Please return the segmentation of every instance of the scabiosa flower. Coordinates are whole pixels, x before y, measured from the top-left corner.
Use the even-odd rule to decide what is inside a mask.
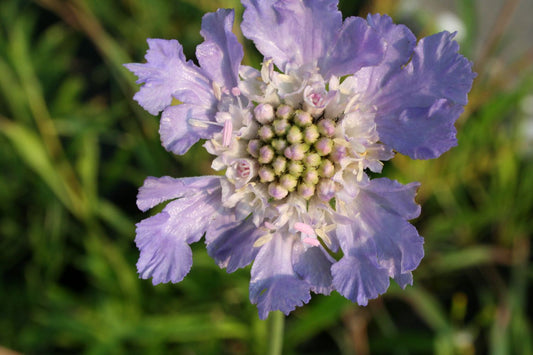
[[[456,144],[454,123],[463,110],[474,77],[470,62],[459,54],[453,34],[443,32],[418,40],[406,26],[394,24],[387,15],[342,18],[335,0],[242,0],[245,9],[241,26],[243,34],[252,41],[265,58],[259,70],[241,64],[244,50],[231,30],[235,15],[232,10],[222,9],[203,17],[201,33],[205,41],[195,50],[199,65],[185,59],[181,46],[177,40],[149,39],[145,64],[125,64],[137,76],[142,87],[134,97],[144,109],[156,116],[162,111],[160,133],[163,147],[176,154],[183,154],[200,139],[206,140],[204,146],[214,157],[212,167],[225,175],[186,178],[148,177],[138,193],[138,207],[145,211],[165,201],[170,201],[161,212],[138,223],[136,243],[141,252],[137,267],[141,278],[151,278],[154,284],[182,281],[192,264],[190,244],[204,237],[208,252],[221,267],[232,272],[251,263],[250,300],[256,305],[263,320],[271,310],[280,310],[286,314],[310,300],[311,292],[325,294],[335,290],[361,306],[386,291],[391,278],[402,287],[412,283],[412,272],[423,257],[423,239],[409,222],[420,214],[420,208],[414,200],[419,183],[404,184],[384,178],[370,179],[367,172],[381,173],[383,164],[398,152],[416,159],[436,158]]]

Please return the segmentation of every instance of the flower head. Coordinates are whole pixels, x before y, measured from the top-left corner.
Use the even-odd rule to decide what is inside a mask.
[[[147,63],[125,65],[138,76],[142,88],[134,97],[147,111],[155,115],[162,111],[160,130],[163,147],[177,154],[183,154],[200,139],[205,139],[205,149],[214,156],[212,167],[225,175],[175,179],[168,177],[147,179],[139,191],[138,206],[143,211],[172,199],[161,212],[138,223],[136,242],[140,250],[138,269],[141,278],[152,278],[154,284],[181,281],[190,270],[192,263],[190,244],[204,236],[208,252],[220,266],[232,272],[251,263],[250,300],[257,305],[261,319],[274,309],[287,313],[309,301],[312,292],[326,294],[336,290],[347,298],[362,305],[386,291],[391,278],[402,287],[412,283],[412,273],[423,256],[423,239],[408,221],[419,216],[420,208],[414,200],[419,183],[403,184],[384,178],[369,179],[368,172],[380,173],[384,163],[398,152],[416,159],[436,158],[456,144],[454,122],[463,110],[474,77],[470,62],[460,55],[452,34],[444,32],[418,40],[406,26],[394,24],[388,16],[349,17],[343,21],[335,0],[242,0],[245,9],[241,27],[244,35],[253,41],[265,58],[259,70],[241,64],[243,51],[231,29],[234,18],[233,10],[222,9],[204,16],[201,33],[205,40],[196,50],[199,66],[185,60],[181,45],[175,40],[148,39]],[[173,98],[179,100],[180,105],[172,105]]]

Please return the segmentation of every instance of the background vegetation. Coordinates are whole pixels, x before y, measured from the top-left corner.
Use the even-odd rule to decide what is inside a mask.
[[[137,89],[134,76],[122,67],[123,63],[143,61],[147,37],[180,39],[188,58],[194,58],[194,48],[202,40],[199,34],[202,14],[220,7],[236,7],[238,19],[243,11],[237,0],[125,0],[109,1],[87,0],[7,0],[0,4],[0,347],[30,354],[220,354],[261,354],[266,352],[267,323],[259,320],[255,306],[248,301],[249,268],[228,275],[208,257],[201,242],[194,245],[194,266],[188,277],[179,284],[153,287],[150,281],[138,279],[135,268],[138,252],[133,242],[135,223],[148,216],[135,207],[136,192],[146,176],[191,176],[209,173],[210,159],[198,145],[184,157],[173,156],[161,147],[158,135],[158,119],[143,111],[131,97]],[[474,54],[478,19],[472,0],[457,1],[465,30],[461,51],[476,63],[477,78],[465,113],[457,124],[460,145],[435,161],[413,161],[400,155],[386,166],[386,174],[402,182],[421,181],[418,198],[423,214],[414,223],[426,240],[426,256],[414,274],[415,284],[403,291],[393,284],[388,293],[362,308],[335,293],[328,297],[314,296],[310,304],[292,313],[286,320],[284,346],[286,354],[428,354],[533,354],[531,297],[533,281],[531,238],[533,234],[533,48],[526,48],[516,57],[501,59],[509,39],[504,29],[511,13],[503,11],[481,51]],[[432,19],[421,16],[405,17],[398,13],[394,1],[357,2],[341,1],[343,15],[365,15],[369,11],[385,12],[416,30],[418,37],[436,32]],[[258,66],[259,56],[247,41],[245,63]]]

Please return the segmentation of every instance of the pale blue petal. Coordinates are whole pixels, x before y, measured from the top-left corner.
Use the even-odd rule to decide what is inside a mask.
[[[146,219],[137,224],[137,235],[135,241],[140,251],[140,256],[137,266],[141,278],[146,279],[152,277],[154,284],[181,281],[189,271],[192,264],[192,255],[189,244],[198,241],[213,222],[217,220],[223,210],[221,199],[220,185],[217,178],[210,177],[185,179],[181,181],[166,177],[159,179],[150,179],[142,188],[139,206],[147,208],[169,198],[180,198],[169,203],[160,213]],[[216,181],[219,187],[214,187]]]
[[[159,133],[161,138],[162,144],[167,150],[179,155],[186,153],[190,147],[201,139],[207,139],[212,137],[214,133],[221,131],[221,127],[209,123],[214,116],[214,111],[203,107],[187,104],[182,104],[175,106],[171,106],[165,109],[161,117]]]
[[[137,205],[140,210],[145,211],[165,201],[177,198],[192,196],[203,192],[212,193],[220,187],[220,177],[216,176],[209,176],[182,178],[174,178],[167,176],[159,178],[153,177],[146,178],[143,185],[139,190],[137,197]]]
[[[134,95],[134,99],[151,114],[156,115],[171,104],[173,98],[188,103],[209,108],[216,104],[216,100],[212,92],[212,85],[203,71],[191,62],[186,62],[181,45],[176,40],[148,39],[149,48],[145,57],[148,62],[143,64],[137,63],[125,64],[126,68],[133,72],[138,77],[137,84],[143,84],[139,91]]]
[[[175,283],[180,282],[190,270],[192,263],[192,252],[188,244],[182,239],[164,232],[165,225],[169,222],[170,216],[167,212],[163,212],[146,219],[137,224],[136,235],[135,242],[140,251],[140,256],[136,266],[139,274],[142,279],[148,279],[151,277],[154,285],[170,282]]]
[[[328,295],[333,289],[331,270],[331,266],[335,261],[321,246],[313,247],[307,247],[301,242],[296,242],[293,249],[293,256],[292,254],[294,271],[302,278],[308,282],[313,292]]]
[[[458,45],[453,39],[454,35],[447,32],[441,33],[421,39],[415,49],[411,60],[398,74],[390,76],[389,80],[376,92],[375,97],[369,100],[369,104],[375,105],[378,109],[375,119],[380,140],[399,152],[416,159],[425,159],[436,158],[457,144],[454,123],[462,112],[475,75],[472,71],[472,63],[458,53]]]
[[[417,217],[420,210],[414,200],[418,183],[403,185],[385,178],[381,178],[368,181],[360,186],[356,199],[351,202],[358,213],[351,226],[355,240],[363,236],[372,240],[375,245],[377,258],[381,266],[386,267],[390,276],[395,278],[402,274],[414,270],[419,264],[424,255],[423,244],[423,238],[419,236],[417,230],[406,220]],[[343,251],[351,253],[354,248],[360,248],[350,238],[348,233],[343,238],[339,237]]]
[[[291,236],[283,236],[276,234],[269,242],[259,248],[260,250],[256,257],[251,271],[250,292],[250,300],[253,304],[257,304],[260,319],[266,319],[270,311],[280,310],[287,315],[298,306],[301,306],[310,300],[310,287],[307,282],[296,275],[293,269],[292,260],[292,250],[295,242],[295,238]]]
[[[208,254],[214,259],[221,268],[226,268],[227,272],[230,273],[251,263],[255,258],[260,248],[254,246],[255,241],[266,233],[266,232],[259,229],[254,225],[251,218],[244,221],[235,221],[234,213],[226,217],[224,222],[220,221],[206,233],[206,242]]]
[[[284,72],[287,64],[299,66],[314,63],[325,56],[329,45],[333,43],[342,24],[342,16],[337,7],[337,0],[302,1],[298,0],[242,0],[245,9],[241,26],[244,35],[249,39],[253,40],[257,48],[264,56],[273,58],[274,62]]]
[[[403,65],[407,64],[413,53],[416,43],[416,37],[406,26],[399,24],[394,24],[389,16],[377,14],[371,15],[369,14],[367,18],[369,26],[377,32],[386,46],[383,62],[376,66],[371,68],[366,68],[371,72],[370,87],[366,90],[373,91],[379,90],[388,81],[389,77],[401,71]]]
[[[377,65],[383,59],[383,55],[385,48],[385,43],[375,30],[370,27],[364,19],[357,17],[350,17],[345,20],[340,31],[335,39],[330,42],[326,54],[319,59],[318,65],[324,78],[328,79],[331,75],[342,76],[355,73],[361,68],[366,66]]]
[[[201,66],[206,72],[212,80],[221,86],[230,89],[238,86],[238,70],[243,57],[243,49],[237,38],[232,31],[232,27],[234,19],[234,11],[227,9],[220,9],[213,13],[209,13],[203,16],[201,34],[206,40],[196,48],[196,55]]]
[[[343,257],[332,266],[333,284],[336,290],[343,296],[360,305],[367,305],[369,299],[374,299],[386,291],[389,285],[389,277],[388,270],[379,264],[377,257],[377,248],[372,238],[365,235],[358,225],[351,226],[345,225],[340,225],[337,229],[337,234],[341,242],[342,247],[345,253]]]
[[[406,273],[398,275],[395,278],[394,276],[394,281],[402,288],[404,289],[407,285],[412,285],[413,283],[413,277],[411,272],[406,272]]]
[[[342,295],[353,302],[357,302],[359,305],[364,306],[368,304],[368,300],[376,298],[387,290],[389,285],[389,277],[386,269],[382,268],[370,257],[366,255],[353,256],[349,255],[344,257],[332,266],[333,282],[336,290]]]

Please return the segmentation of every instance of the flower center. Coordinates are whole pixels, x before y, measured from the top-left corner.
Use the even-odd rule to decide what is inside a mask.
[[[254,110],[254,118],[259,124],[257,135],[248,142],[247,151],[257,161],[259,182],[268,185],[268,194],[276,200],[281,200],[293,192],[306,199],[316,195],[322,200],[327,201],[334,197],[336,190],[336,185],[331,179],[339,168],[338,163],[346,154],[346,150],[343,146],[336,144],[334,139],[336,128],[336,124],[333,120],[322,117],[314,118],[309,112],[284,104],[274,107],[269,104],[258,104]],[[237,166],[237,172],[241,176],[241,168]]]

